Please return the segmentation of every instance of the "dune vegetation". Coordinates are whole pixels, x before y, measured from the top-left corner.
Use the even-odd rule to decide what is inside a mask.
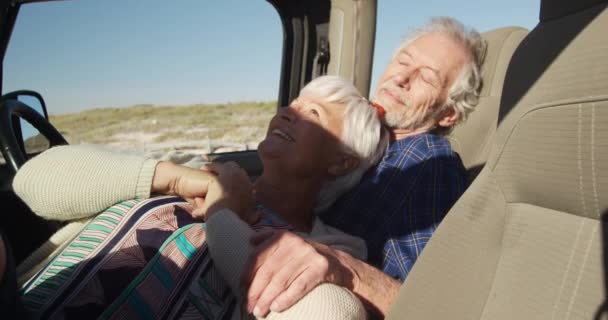
[[[118,145],[122,147],[148,150],[181,149],[194,149],[203,152],[213,152],[255,149],[266,133],[266,127],[270,119],[276,113],[276,102],[239,102],[223,104],[203,104],[179,106],[138,105],[120,108],[101,108],[75,113],[50,116],[50,122],[64,135],[70,144],[88,143]]]

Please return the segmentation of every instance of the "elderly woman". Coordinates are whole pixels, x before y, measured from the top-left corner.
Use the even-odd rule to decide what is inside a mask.
[[[249,251],[249,238],[253,231],[247,223],[255,225],[266,215],[279,219],[286,228],[361,258],[366,258],[365,246],[361,240],[324,225],[314,212],[326,208],[339,196],[357,183],[365,171],[378,161],[386,147],[388,138],[381,125],[377,109],[361,96],[353,85],[337,77],[325,76],[314,80],[301,90],[299,97],[288,107],[280,109],[270,122],[265,140],[259,146],[258,152],[264,167],[262,174],[251,186],[243,170],[232,164],[212,164],[204,171],[187,168],[170,163],[147,159],[142,156],[120,154],[89,146],[70,146],[53,148],[26,163],[16,176],[13,184],[16,192],[38,215],[51,219],[64,220],[87,219],[116,202],[134,197],[147,198],[152,193],[176,194],[186,199],[195,207],[190,213],[205,220],[208,244],[215,264],[234,291],[240,292],[238,280]],[[306,298],[282,314],[301,319],[311,305],[319,309],[315,296],[326,302],[345,293],[331,285],[321,285]],[[354,302],[346,314],[361,315],[362,306]],[[40,268],[39,261],[33,258],[25,263],[35,270]],[[55,256],[48,245],[40,250],[46,256]],[[55,235],[54,243],[71,236]],[[318,315],[331,319],[338,314]],[[79,229],[84,222],[80,220],[73,229]],[[333,307],[325,311],[334,313]],[[41,256],[40,251],[32,256]]]

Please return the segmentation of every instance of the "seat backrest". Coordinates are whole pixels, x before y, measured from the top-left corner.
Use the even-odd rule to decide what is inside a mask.
[[[516,48],[527,33],[526,29],[519,27],[505,27],[485,32],[482,35],[487,45],[487,50],[481,72],[483,85],[480,94],[480,100],[474,111],[469,116],[466,121],[455,127],[448,137],[453,149],[458,152],[468,173],[470,181],[474,179],[486,163],[496,129],[501,95],[505,76],[508,64]]]
[[[608,209],[608,13],[605,0],[548,0],[542,2],[540,22],[524,39],[515,52],[508,68],[502,95],[497,130],[486,166],[445,218],[427,245],[405,282],[388,319],[582,319],[605,318],[606,266],[602,257],[607,257],[608,227],[602,220]]]

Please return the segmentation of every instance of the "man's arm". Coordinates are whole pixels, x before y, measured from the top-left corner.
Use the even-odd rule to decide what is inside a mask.
[[[264,316],[270,310],[279,312],[288,308],[321,283],[332,283],[349,289],[355,293],[364,304],[369,311],[383,316],[388,312],[389,308],[399,289],[400,283],[384,274],[379,270],[345,253],[322,244],[306,240],[292,233],[286,232],[276,233],[271,239],[254,239],[254,243],[263,241],[250,261],[249,271],[243,279],[248,288],[247,299],[247,310],[258,316]]]
[[[207,208],[205,214],[206,218],[206,234],[209,251],[216,266],[235,294],[239,297],[243,292],[240,283],[240,277],[246,267],[247,258],[254,249],[249,240],[255,232],[245,221],[254,221],[258,218],[247,218],[250,208],[254,203],[249,184],[248,178],[244,171],[234,165],[214,165],[209,168],[218,174],[217,180],[209,184],[207,195],[205,201]],[[270,313],[265,319],[283,320],[308,318],[321,320],[346,319],[357,320],[366,318],[366,312],[361,302],[352,293],[345,289],[331,284],[325,284],[316,287],[312,292],[289,308],[280,313]]]
[[[372,266],[345,253],[337,251],[341,263],[350,269],[350,272],[354,274],[354,286],[352,290],[361,300],[369,311],[380,316],[385,317],[398,293],[401,282],[388,276],[380,270]]]

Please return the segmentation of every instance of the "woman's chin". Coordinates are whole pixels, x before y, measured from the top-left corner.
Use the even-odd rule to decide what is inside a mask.
[[[284,146],[276,140],[277,139],[272,137],[268,137],[262,141],[258,146],[258,154],[262,159],[267,158],[274,158],[278,157],[286,151]]]

